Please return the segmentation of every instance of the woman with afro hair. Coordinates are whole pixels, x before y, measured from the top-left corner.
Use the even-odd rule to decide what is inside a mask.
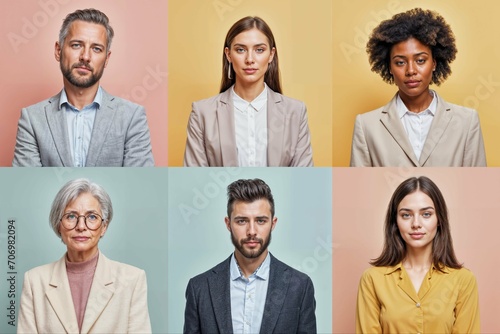
[[[450,63],[454,60],[457,52],[453,32],[442,16],[433,11],[417,8],[401,13],[381,23],[374,29],[367,44],[367,51],[372,71],[379,74],[385,82],[398,85],[398,92],[388,104],[376,110],[357,116],[353,136],[350,166],[403,167],[437,166],[446,167],[459,167],[486,166],[486,160],[478,113],[474,110],[446,102],[437,93],[429,88],[430,84],[440,85],[451,73]]]

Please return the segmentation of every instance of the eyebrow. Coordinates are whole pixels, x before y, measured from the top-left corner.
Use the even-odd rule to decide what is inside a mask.
[[[77,39],[73,39],[67,42],[69,43],[69,44],[77,42],[78,43],[84,44],[85,42],[83,40]],[[104,45],[96,42],[92,43],[91,42],[91,46],[99,46],[104,48]]]
[[[429,207],[425,207],[418,210],[418,211],[433,210],[435,211],[434,207],[430,206]],[[406,208],[402,208],[398,211],[410,211],[410,212],[413,210]]]
[[[265,43],[261,43],[253,45],[253,47],[266,46],[266,47],[269,46]],[[232,46],[234,47],[238,46],[242,47],[246,47],[248,46],[240,43],[236,43]]]
[[[417,57],[423,55],[428,55],[430,54],[424,51],[422,52],[418,52],[420,53],[413,54],[413,57]],[[396,55],[392,57],[392,59],[400,57],[398,58],[407,58],[406,56],[402,55]]]
[[[242,219],[249,219],[249,217],[245,216],[237,216],[233,218],[233,220]],[[263,216],[258,216],[254,218],[256,219],[269,219],[269,217],[265,215]]]

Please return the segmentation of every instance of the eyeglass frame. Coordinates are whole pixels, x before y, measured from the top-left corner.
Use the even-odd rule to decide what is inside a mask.
[[[78,226],[80,219],[80,217],[84,217],[84,223],[87,229],[92,230],[90,231],[95,231],[102,227],[103,222],[106,221],[101,215],[93,212],[90,212],[84,215],[78,215],[74,212],[68,212],[63,215],[60,220],[61,225],[68,231],[73,230]],[[89,215],[95,215],[97,216],[101,219],[99,227],[95,228],[96,229],[90,228],[87,224],[87,216]],[[69,214],[73,214],[77,216],[77,219],[75,224],[73,228],[67,228],[63,222],[63,218]]]

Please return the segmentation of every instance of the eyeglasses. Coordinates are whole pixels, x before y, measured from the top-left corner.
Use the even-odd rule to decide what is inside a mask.
[[[71,230],[75,228],[78,224],[80,217],[84,217],[84,222],[87,228],[94,231],[100,228],[104,219],[99,215],[95,213],[88,213],[85,215],[79,215],[75,213],[71,212],[63,215],[61,222],[64,228]]]

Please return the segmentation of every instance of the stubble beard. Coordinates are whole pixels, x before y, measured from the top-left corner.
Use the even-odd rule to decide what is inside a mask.
[[[250,259],[257,258],[266,251],[271,241],[271,231],[267,239],[247,237],[238,241],[231,230],[231,239],[233,244],[238,251],[246,258]],[[251,240],[256,241],[260,243],[260,248],[253,250],[246,250],[244,247],[244,243]]]

